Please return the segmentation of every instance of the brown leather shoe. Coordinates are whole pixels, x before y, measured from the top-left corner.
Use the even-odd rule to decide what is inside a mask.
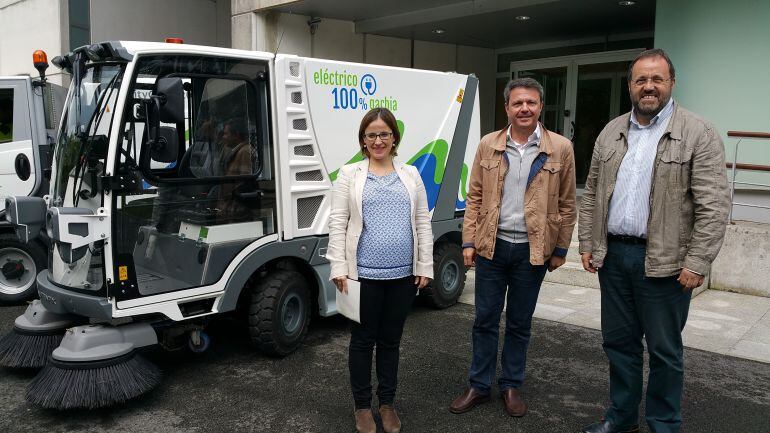
[[[357,433],[376,433],[376,426],[373,415],[371,409],[360,409],[354,411],[355,419],[355,425]]]
[[[513,417],[521,417],[526,414],[527,408],[525,403],[520,393],[517,389],[509,388],[502,393],[505,409],[508,414]]]
[[[450,412],[457,414],[466,412],[472,409],[477,405],[488,402],[490,399],[490,394],[482,394],[473,388],[471,386],[459,396],[453,400],[450,406]]]
[[[401,422],[393,406],[389,405],[382,405],[379,407],[379,411],[383,426],[384,433],[400,433],[401,429]]]

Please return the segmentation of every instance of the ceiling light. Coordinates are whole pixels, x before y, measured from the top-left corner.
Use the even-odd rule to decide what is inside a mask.
[[[531,17],[530,16],[522,15],[518,15],[520,16],[516,16],[515,19],[521,21],[526,21],[531,19]]]
[[[444,34],[446,31],[443,29],[438,28],[431,31],[435,34]]]
[[[619,1],[618,4],[622,6],[631,6],[635,5],[636,2],[635,1],[625,0],[623,1]]]

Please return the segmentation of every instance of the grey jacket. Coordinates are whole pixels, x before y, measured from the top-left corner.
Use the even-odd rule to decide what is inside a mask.
[[[657,148],[650,197],[650,215],[647,227],[647,248],[645,262],[645,275],[649,277],[665,277],[678,274],[683,267],[704,275],[720,250],[726,229],[730,200],[726,171],[723,143],[713,126],[693,113],[675,104],[675,110]],[[627,141],[630,112],[611,121],[602,131],[596,141],[579,213],[579,252],[592,252],[594,266],[601,267],[607,251],[607,222],[610,199],[613,193],[619,167],[628,147]]]

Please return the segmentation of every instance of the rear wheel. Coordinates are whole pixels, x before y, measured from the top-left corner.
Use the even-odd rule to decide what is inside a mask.
[[[282,357],[291,353],[297,349],[304,339],[310,322],[311,312],[310,292],[305,279],[300,273],[284,270],[271,271],[267,276],[252,287],[251,300],[249,307],[249,331],[252,342],[264,353],[271,356]]]
[[[466,275],[466,269],[464,265],[461,248],[456,244],[445,242],[440,242],[434,246],[434,279],[429,287],[421,291],[421,295],[432,307],[441,309],[446,308],[455,304],[461,295],[464,288]]]
[[[33,299],[37,293],[36,281],[37,273],[45,268],[46,258],[46,251],[38,242],[31,242],[26,244],[20,243],[14,234],[0,234],[0,303],[15,303]]]

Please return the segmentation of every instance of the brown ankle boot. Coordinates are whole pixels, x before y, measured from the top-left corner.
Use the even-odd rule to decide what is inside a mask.
[[[355,410],[354,414],[355,418],[355,425],[357,433],[376,433],[376,426],[373,415],[371,409],[361,409]]]
[[[400,433],[401,427],[401,422],[393,406],[389,405],[382,405],[379,407],[379,411],[385,433]]]

